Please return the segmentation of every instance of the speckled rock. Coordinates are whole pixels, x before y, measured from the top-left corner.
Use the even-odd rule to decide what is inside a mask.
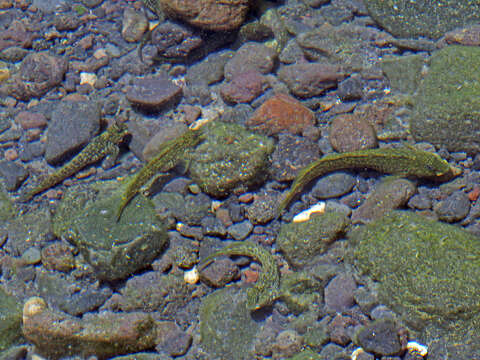
[[[339,66],[320,63],[301,63],[282,67],[278,72],[279,79],[286,83],[290,91],[295,95],[302,98],[308,98],[320,95],[328,89],[336,86],[339,80],[342,80],[345,76]]]
[[[230,60],[225,64],[224,71],[224,75],[227,80],[230,80],[238,74],[245,73],[246,71],[255,70],[262,74],[266,74],[272,71],[277,54],[274,50],[260,43],[254,42],[249,42],[244,44],[238,49]]]
[[[362,118],[352,114],[343,114],[335,117],[331,123],[329,133],[329,139],[333,149],[339,152],[347,152],[374,148],[378,146],[378,144],[375,131],[372,125]]]
[[[53,56],[46,52],[35,52],[26,56],[23,60],[20,66],[19,72],[15,74],[6,82],[0,86],[0,93],[5,93],[19,100],[27,101],[34,97],[40,97],[56,86],[60,84],[66,72],[68,64],[64,58]]]
[[[466,25],[476,23],[480,20],[480,3],[468,0],[425,0],[412,2],[407,0],[399,0],[392,2],[388,2],[380,0],[365,0],[365,4],[371,17],[388,31],[397,37],[404,38],[430,37],[435,39],[441,37],[445,32],[456,28],[460,28]]]
[[[249,103],[259,96],[263,91],[265,80],[263,76],[256,70],[249,70],[247,72],[235,75],[230,82],[222,84],[220,91],[221,96],[226,102],[235,104],[236,103]]]
[[[0,286],[0,351],[6,350],[13,345],[17,344],[21,341],[22,337],[21,325],[22,319],[22,309],[18,299],[8,294]]]
[[[349,224],[349,220],[344,214],[333,212],[327,212],[321,215],[313,216],[309,220],[304,222],[283,224],[276,240],[277,244],[289,263],[295,267],[302,267],[314,263],[313,259],[327,250],[328,246],[338,238],[346,229]]]
[[[366,351],[377,355],[378,356],[388,356],[399,355],[402,350],[398,335],[398,328],[394,321],[390,319],[379,319],[359,329],[355,334],[355,342],[359,345]]]
[[[76,152],[90,141],[100,131],[100,119],[101,117],[99,104],[91,101],[62,101],[56,107],[52,113],[52,118],[48,125],[47,134],[47,140],[45,154],[46,161],[50,164],[56,164],[68,156]]]
[[[166,353],[173,357],[184,355],[188,350],[192,342],[192,335],[182,331],[180,327],[173,321],[160,321],[156,323],[156,350],[162,353]]]
[[[246,292],[235,286],[231,286],[216,291],[203,298],[200,310],[200,325],[201,345],[209,355],[208,358],[219,358],[245,360],[253,359],[253,344],[255,336],[260,329],[261,324],[253,319],[246,305]]]
[[[353,223],[367,223],[377,219],[392,210],[400,208],[407,203],[410,198],[416,193],[416,187],[415,183],[409,180],[392,176],[390,177],[386,177],[361,205],[353,213],[351,218]]]
[[[372,27],[360,26],[349,23],[344,23],[338,26],[333,26],[328,23],[324,23],[323,25],[302,33],[297,36],[296,41],[307,58],[320,63],[335,64],[340,65],[344,71],[351,72],[366,70],[372,66],[372,59],[377,59],[382,57],[383,53],[381,48],[375,45],[377,41],[381,43],[387,41],[389,37],[383,32]]]
[[[450,195],[446,198],[435,204],[434,209],[435,213],[438,215],[440,220],[447,222],[454,222],[459,221],[463,219],[469,214],[470,208],[470,201],[467,194],[462,191],[456,191]]]
[[[178,0],[160,0],[158,2],[163,11],[170,16],[184,20],[190,24],[205,30],[225,31],[234,29],[241,25],[243,22],[249,7],[249,0],[202,0],[193,2]]]
[[[315,116],[313,112],[296,99],[286,94],[277,94],[263,103],[247,121],[246,125],[250,128],[268,135],[277,134],[283,132],[287,132],[293,134],[300,134],[307,129],[311,128],[315,123]]]
[[[289,329],[281,332],[277,335],[275,342],[273,345],[273,359],[282,359],[299,353],[302,348],[303,344],[303,337],[294,330]]]
[[[480,343],[474,335],[480,324],[480,318],[478,314],[480,269],[477,265],[480,258],[480,242],[479,238],[454,226],[424,218],[411,212],[393,211],[387,215],[373,223],[350,233],[348,237],[354,247],[354,262],[359,269],[379,282],[378,292],[380,301],[384,303],[403,318],[413,328],[420,332],[420,339],[427,342],[440,338],[446,341],[445,351],[451,352],[457,342],[468,345],[464,349],[466,354],[480,353]]]
[[[28,340],[35,344],[38,353],[50,359],[57,359],[67,356],[79,355],[83,357],[95,356],[99,358],[109,358],[113,356],[149,349],[155,345],[155,323],[151,316],[141,312],[119,313],[109,312],[91,313],[80,319],[48,308],[44,305],[43,309],[39,307],[30,311],[24,310],[23,333]],[[26,302],[25,309],[27,309],[29,301]]]
[[[28,176],[28,172],[22,165],[12,161],[0,161],[0,176],[3,180],[4,185],[6,190],[13,191],[19,188],[23,182]]]
[[[67,272],[73,269],[75,265],[75,262],[71,248],[65,244],[61,242],[57,241],[43,248],[41,252],[41,259],[43,266],[47,269],[53,270],[57,270],[63,272]]]
[[[64,236],[77,246],[85,258],[95,270],[97,276],[104,280],[112,280],[124,278],[136,271],[149,265],[162,250],[167,240],[167,236],[164,224],[157,219],[152,202],[142,195],[135,197],[127,206],[120,220],[116,222],[116,212],[120,199],[122,189],[115,180],[90,185],[87,189],[78,190],[82,187],[74,187],[69,189],[58,209],[55,218],[54,231],[59,236]]]
[[[133,8],[127,7],[124,11],[123,15],[122,24],[122,28],[121,33],[123,38],[128,42],[137,42],[141,40],[144,33],[148,27],[148,22],[146,18],[142,13],[136,12]]]
[[[430,68],[426,76],[420,85],[415,100],[414,111],[410,119],[410,130],[416,141],[425,141],[437,146],[446,148],[450,151],[456,152],[463,151],[475,153],[480,150],[480,144],[476,135],[480,130],[480,119],[478,115],[480,108],[480,64],[477,60],[480,56],[480,48],[454,45],[446,47],[434,53],[430,59]]]
[[[120,296],[110,299],[105,306],[108,309],[120,309],[126,312],[136,311],[157,312],[161,315],[162,319],[175,320],[179,312],[184,311],[183,309],[191,299],[191,295],[195,286],[186,284],[183,278],[183,271],[177,271],[172,272],[167,275],[156,271],[150,271],[143,274],[134,276],[127,280],[126,284],[120,291]]]
[[[419,55],[412,55],[408,56],[383,57],[381,64],[382,70],[387,77],[389,81],[390,88],[395,92],[413,94],[417,89],[421,79],[421,70],[425,60],[423,56]]]
[[[274,219],[277,215],[275,211],[277,203],[277,193],[272,191],[267,191],[255,194],[253,203],[247,208],[247,216],[250,222],[254,224],[265,224]]]
[[[142,78],[136,78],[134,81],[132,86],[128,88],[126,95],[127,99],[136,106],[144,108],[148,110],[156,110],[174,103],[178,101],[182,93],[182,89],[170,80],[167,74],[161,73],[161,75]]]
[[[275,150],[272,155],[272,164],[270,171],[274,179],[278,181],[289,181],[294,179],[300,169],[301,169],[319,158],[321,154],[318,144],[314,141],[308,138],[290,135],[291,134],[278,134],[278,141]]]
[[[273,150],[273,141],[261,135],[256,135],[245,130],[242,126],[235,124],[228,124],[216,121],[207,125],[206,134],[206,140],[195,149],[192,155],[193,159],[190,168],[190,175],[205,193],[218,197],[227,195],[238,186],[247,187],[261,183],[265,178],[268,166],[268,156]]]

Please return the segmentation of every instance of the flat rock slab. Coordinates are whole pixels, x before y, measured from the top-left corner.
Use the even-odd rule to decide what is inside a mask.
[[[363,0],[371,17],[381,26],[396,37],[405,38],[415,38],[422,36],[436,39],[442,36],[446,32],[454,29],[458,27],[464,27],[476,23],[480,20],[480,4],[478,1],[464,0],[419,0],[415,1],[407,0],[395,0],[391,1],[379,0]]]

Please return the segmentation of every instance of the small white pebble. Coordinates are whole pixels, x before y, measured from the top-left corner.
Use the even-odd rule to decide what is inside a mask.
[[[220,206],[221,208],[222,202],[217,200],[213,200],[211,203],[211,211],[215,213],[218,208],[219,210]]]
[[[89,85],[94,86],[96,81],[97,81],[97,77],[96,74],[92,73],[82,72],[80,74],[80,85],[87,84],[91,84]]]
[[[294,217],[292,221],[296,223],[301,222],[308,221],[313,213],[323,214],[325,211],[325,206],[326,206],[325,202],[319,202],[308,209],[301,212]]]
[[[199,278],[199,273],[196,267],[195,267],[190,270],[184,272],[184,279],[185,283],[192,284],[194,284],[198,282]]]
[[[411,341],[407,343],[407,348],[408,352],[421,355],[423,357],[427,356],[428,350],[427,346],[420,344],[414,341]]]
[[[28,299],[25,303],[23,309],[23,314],[22,316],[24,325],[28,319],[29,318],[35,315],[44,311],[47,307],[46,303],[45,302],[41,297],[36,297],[36,296]]]
[[[356,360],[359,355],[363,353],[365,353],[365,350],[364,352],[363,348],[360,347],[356,349],[352,352],[351,356],[351,360]]]
[[[177,222],[176,227],[176,231],[180,232],[182,228],[184,225],[183,223],[179,222]]]

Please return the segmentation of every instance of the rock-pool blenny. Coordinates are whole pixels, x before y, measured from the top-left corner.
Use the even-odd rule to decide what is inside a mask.
[[[140,190],[142,186],[143,186],[159,173],[165,172],[173,168],[179,161],[183,159],[186,152],[196,146],[201,140],[201,130],[190,128],[177,138],[168,141],[161,145],[157,155],[141,168],[138,172],[128,184],[121,198],[121,202],[117,211],[117,221],[119,220],[125,207],[130,201]]]
[[[255,261],[262,265],[262,270],[257,281],[253,287],[247,289],[247,307],[250,311],[254,311],[266,306],[270,305],[279,297],[280,277],[276,261],[272,254],[264,248],[258,245],[248,241],[244,241],[231,244],[205,258],[200,264],[202,268],[208,265],[216,257],[222,255],[238,255],[250,257]]]
[[[95,138],[76,156],[72,160],[50,175],[38,185],[21,197],[21,201],[27,201],[37,194],[42,192],[50,188],[76,173],[86,166],[94,163],[106,157],[105,161],[108,161],[112,167],[119,153],[119,144],[128,133],[126,124],[120,123],[114,123],[104,132]]]
[[[405,145],[398,148],[382,148],[361,150],[352,152],[333,154],[326,155],[320,159],[313,162],[300,171],[287,194],[278,207],[277,212],[278,216],[297,194],[301,192],[302,188],[314,179],[318,177],[334,171],[350,169],[369,169],[385,173],[409,177],[425,178],[438,181],[446,181],[462,172],[459,169],[451,167],[448,163],[437,155],[433,153],[416,149],[413,146]]]

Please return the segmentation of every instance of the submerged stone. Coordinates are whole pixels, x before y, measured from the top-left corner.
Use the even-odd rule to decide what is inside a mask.
[[[261,324],[255,321],[246,305],[246,292],[234,286],[230,286],[216,291],[203,299],[200,309],[200,324],[201,344],[206,351],[210,354],[209,358],[236,359],[252,359],[253,344],[257,333],[260,329]]]
[[[239,125],[216,121],[207,125],[205,130],[206,140],[195,148],[190,167],[190,175],[205,193],[217,197],[226,196],[234,189],[241,186],[247,187],[260,183],[266,178],[269,168],[268,157],[273,150],[273,141],[266,137],[249,132]]]
[[[411,328],[418,331],[422,341],[431,341],[438,337],[446,340],[446,348],[454,348],[456,343],[468,344],[466,352],[480,354],[480,342],[476,336],[480,323],[480,292],[480,238],[455,226],[427,219],[417,214],[404,211],[393,211],[380,219],[364,227],[356,229],[349,234],[350,241],[354,244],[353,255],[353,262],[361,272],[369,275],[378,282],[379,299],[402,317]]]

